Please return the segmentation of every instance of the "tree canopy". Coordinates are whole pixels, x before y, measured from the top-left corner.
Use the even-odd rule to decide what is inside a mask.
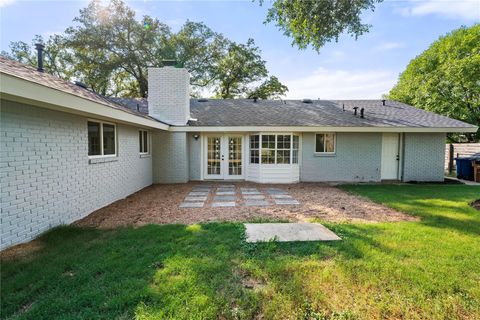
[[[398,82],[390,91],[389,98],[413,105],[419,108],[434,112],[476,125],[480,127],[480,23],[468,28],[462,27],[440,38],[429,46],[430,47],[417,57],[410,61],[406,69],[400,76]],[[480,140],[480,131],[475,134],[467,134],[468,140]],[[458,141],[458,135],[448,135],[451,140]]]
[[[376,4],[384,0],[339,0],[335,1],[329,0],[317,0],[313,1],[299,0],[274,0],[272,5],[268,10],[265,23],[275,23],[278,28],[287,36],[292,38],[292,45],[296,45],[301,49],[305,49],[310,45],[318,52],[325,44],[333,40],[338,41],[340,34],[345,33],[357,38],[364,33],[369,31],[370,25],[362,23],[360,15],[366,10],[374,10]],[[264,0],[259,0],[260,4],[263,4]]]
[[[52,36],[45,41],[45,71],[68,80],[75,79],[84,83],[96,92],[107,96],[142,97],[147,96],[147,67],[161,67],[164,60],[174,59],[190,72],[193,95],[199,95],[204,92],[213,92],[217,97],[226,98],[247,97],[271,79],[260,51],[252,38],[244,44],[235,42],[212,30],[204,24],[187,20],[178,32],[173,32],[169,26],[155,18],[146,15],[140,20],[136,19],[135,12],[121,0],[112,0],[106,4],[98,0],[94,0],[87,5],[74,20],[74,25],[66,29],[64,33]],[[29,44],[20,41],[11,43],[10,52],[2,52],[2,54],[26,64],[36,65],[35,51]],[[287,88],[275,78],[280,85],[263,88],[263,97],[268,98],[285,94]],[[31,43],[43,42],[42,37],[36,36]]]

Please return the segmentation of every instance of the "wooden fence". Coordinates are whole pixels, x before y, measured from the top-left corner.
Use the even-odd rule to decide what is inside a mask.
[[[480,153],[480,143],[461,143],[457,144],[446,144],[445,153],[445,169],[449,171],[449,164],[453,166],[452,170],[455,170],[455,164],[454,159],[458,156],[462,157],[463,156],[470,156],[476,153]]]

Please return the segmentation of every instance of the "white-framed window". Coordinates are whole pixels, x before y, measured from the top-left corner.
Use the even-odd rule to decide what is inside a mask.
[[[139,130],[139,153],[145,155],[150,153],[150,136],[148,131],[146,130]]]
[[[91,157],[116,156],[116,138],[116,125],[112,123],[105,122],[93,120],[88,120],[87,126],[88,128],[88,156]]]
[[[317,133],[315,136],[315,153],[320,154],[334,154],[335,152],[336,138],[336,134],[334,133]]]
[[[299,136],[297,135],[293,135],[292,138],[292,164],[298,164],[298,160],[299,144]]]
[[[298,164],[299,140],[299,136],[294,134],[272,134],[254,134],[250,135],[250,164]]]
[[[259,164],[260,162],[260,153],[259,155],[260,149],[260,136],[258,135],[251,135],[250,138],[250,163],[253,164]]]

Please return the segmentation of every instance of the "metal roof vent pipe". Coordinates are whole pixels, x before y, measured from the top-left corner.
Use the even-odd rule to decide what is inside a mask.
[[[382,101],[382,105],[385,106],[386,106],[386,100],[383,99]]]
[[[37,51],[37,71],[42,72],[44,72],[43,63],[43,53],[45,46],[41,43],[37,43],[36,42],[35,47]]]
[[[361,108],[360,113],[360,117],[363,118],[364,118],[364,113],[365,109],[363,108]]]
[[[358,107],[353,107],[354,111],[354,116],[357,116],[357,113]]]

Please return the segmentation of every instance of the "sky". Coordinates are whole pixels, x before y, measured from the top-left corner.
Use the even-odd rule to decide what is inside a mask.
[[[267,0],[260,7],[258,1],[164,1],[144,0],[130,1],[126,0],[127,4],[136,11],[138,20],[144,15],[156,17],[176,30],[187,20],[202,22],[214,30],[235,41],[246,42],[248,38],[253,38],[262,51],[262,58],[267,61],[267,70],[290,88],[286,98],[293,99],[309,98],[314,99],[377,99],[390,90],[411,59],[423,52],[430,44],[441,36],[461,26],[469,26],[480,22],[480,0],[459,0],[455,1],[435,0],[422,0],[385,1],[377,5],[374,12],[369,11],[362,14],[363,21],[371,25],[370,32],[361,36],[357,40],[347,35],[341,36],[338,42],[329,43],[318,53],[312,49],[300,50],[291,45],[291,39],[285,36],[272,24],[264,24],[266,12],[271,3]],[[78,15],[79,10],[87,5],[88,0],[72,1],[52,1],[0,0],[0,25],[1,29],[0,50],[8,51],[10,42],[20,40],[30,43],[35,33],[47,37],[55,33],[60,33],[73,24],[72,19]]]

